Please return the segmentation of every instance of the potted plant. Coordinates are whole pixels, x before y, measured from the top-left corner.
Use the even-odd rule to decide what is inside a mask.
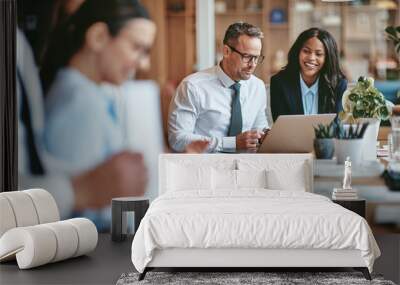
[[[350,157],[353,164],[360,164],[362,160],[362,154],[363,138],[366,132],[369,122],[364,122],[366,123],[348,124],[344,125],[340,123],[336,125],[335,132],[335,153],[338,164],[343,164],[346,160],[347,157]]]
[[[319,123],[317,127],[314,126],[314,131],[315,135],[314,142],[314,147],[316,158],[321,159],[332,159],[334,151],[334,144],[333,139],[335,135],[334,123],[332,123],[328,125],[320,124]]]
[[[363,155],[365,160],[376,160],[376,144],[381,120],[385,120],[389,119],[391,112],[391,103],[385,100],[384,96],[378,89],[374,87],[374,79],[372,78],[360,77],[353,88],[344,92],[342,99],[343,111],[339,113],[339,117],[343,122],[352,124],[355,123],[369,122],[368,127],[364,136]]]

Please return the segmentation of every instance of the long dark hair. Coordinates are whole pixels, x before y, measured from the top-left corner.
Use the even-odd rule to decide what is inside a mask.
[[[126,22],[135,18],[139,18],[150,19],[148,12],[143,6],[136,1],[132,0],[85,0],[78,10],[59,26],[55,30],[51,37],[47,51],[44,57],[43,65],[40,73],[44,91],[46,93],[54,79],[57,71],[62,67],[67,65],[72,56],[83,46],[85,39],[86,32],[95,22],[104,22],[108,27],[109,31],[112,36],[116,36]]]
[[[329,102],[335,106],[336,100],[336,95],[335,90],[341,79],[345,77],[340,67],[338,50],[336,42],[332,35],[329,32],[319,28],[314,27],[304,31],[299,35],[289,51],[288,56],[288,64],[283,68],[293,76],[298,76],[300,71],[299,56],[301,50],[307,40],[314,37],[318,38],[323,44],[325,51],[325,61],[320,73],[320,79],[324,80],[329,90]]]

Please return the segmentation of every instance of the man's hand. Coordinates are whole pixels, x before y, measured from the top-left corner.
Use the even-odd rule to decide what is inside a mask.
[[[80,210],[88,208],[101,208],[110,204],[112,198],[116,197],[133,196],[141,196],[144,194],[148,179],[148,174],[141,154],[124,151],[115,155],[95,168],[76,176],[71,179],[75,194],[75,209]]]
[[[263,128],[263,134],[259,141],[260,142],[260,146],[261,145],[268,134],[270,130],[270,129],[265,128],[264,130]]]
[[[236,149],[239,150],[243,149],[252,150],[256,150],[259,144],[259,140],[264,136],[264,132],[257,130],[251,130],[242,133],[237,136],[236,137]]]

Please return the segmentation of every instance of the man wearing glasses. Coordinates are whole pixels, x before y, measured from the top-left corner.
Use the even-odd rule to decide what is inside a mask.
[[[266,112],[266,89],[263,81],[253,75],[257,65],[261,64],[264,58],[261,54],[263,34],[259,28],[247,23],[239,22],[230,25],[227,30],[223,42],[223,58],[217,66],[190,75],[183,80],[179,86],[170,106],[168,126],[168,138],[171,148],[178,152],[182,152],[188,144],[196,140],[205,140],[209,142],[208,152],[214,152],[255,151],[265,136],[264,130],[268,128]]]

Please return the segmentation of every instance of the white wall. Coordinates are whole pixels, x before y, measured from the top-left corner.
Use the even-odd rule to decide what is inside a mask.
[[[202,70],[210,67],[214,65],[215,55],[215,21],[214,4],[214,0],[196,0],[196,39],[197,61],[197,70]]]

